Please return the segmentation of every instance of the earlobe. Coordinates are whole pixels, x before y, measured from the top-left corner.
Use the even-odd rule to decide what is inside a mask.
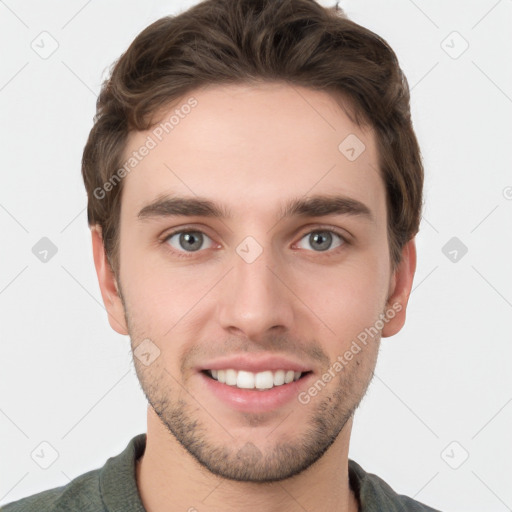
[[[388,319],[382,330],[382,337],[386,337],[393,336],[401,330],[405,322],[406,316],[406,310],[411,290],[416,268],[416,254],[415,239],[413,238],[402,248],[402,258],[392,277],[390,285],[390,292],[386,306],[385,314]]]
[[[128,330],[126,325],[124,308],[118,292],[116,280],[105,253],[101,232],[101,227],[97,225],[91,228],[93,255],[98,280],[103,301],[108,314],[108,319],[111,326],[118,333],[124,335],[128,335]]]

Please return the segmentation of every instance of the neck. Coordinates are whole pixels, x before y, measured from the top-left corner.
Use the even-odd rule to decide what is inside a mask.
[[[145,453],[138,461],[136,469],[136,478],[143,505],[148,512],[167,512],[171,511],[210,512],[221,510],[225,512],[237,512],[241,510],[249,512],[264,510],[271,512],[302,512],[306,510],[311,512],[327,510],[338,512],[357,512],[358,502],[349,485],[348,472],[348,449],[352,420],[349,420],[332,445],[318,461],[298,475],[278,482],[263,483],[240,482],[222,478],[212,473],[197,462],[162,424],[152,408],[148,406],[148,424]]]

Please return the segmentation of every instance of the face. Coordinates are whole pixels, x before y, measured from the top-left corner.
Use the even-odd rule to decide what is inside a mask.
[[[381,336],[392,335],[402,327],[414,269],[414,243],[404,248],[404,260],[396,272],[391,271],[386,225],[386,192],[379,172],[375,138],[371,130],[358,129],[327,93],[279,84],[257,86],[215,86],[193,92],[163,115],[163,123],[178,109],[171,128],[134,133],[129,139],[125,156],[146,153],[124,179],[120,223],[120,268],[117,283],[107,269],[99,235],[92,233],[97,271],[112,327],[122,334],[130,334],[137,376],[150,404],[165,427],[197,461],[212,472],[225,478],[247,481],[276,481],[298,474],[319,459],[343,431],[367,389],[373,373]],[[193,96],[193,108],[181,108]]]

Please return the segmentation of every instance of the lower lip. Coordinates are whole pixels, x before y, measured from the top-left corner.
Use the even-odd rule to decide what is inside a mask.
[[[218,399],[225,403],[232,409],[242,412],[251,412],[258,413],[270,411],[280,407],[288,403],[298,399],[299,392],[307,387],[311,378],[313,377],[313,373],[309,373],[295,381],[265,390],[249,389],[243,389],[222,383],[200,372],[199,374],[203,381],[208,391],[215,395]]]

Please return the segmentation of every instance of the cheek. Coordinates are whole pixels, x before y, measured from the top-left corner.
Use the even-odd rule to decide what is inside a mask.
[[[384,236],[382,245],[375,242],[363,250],[350,252],[346,258],[336,263],[320,264],[305,260],[283,261],[282,266],[277,262],[276,272],[297,296],[300,302],[277,282],[275,290],[268,292],[280,295],[279,300],[289,301],[289,307],[295,309],[304,328],[325,323],[331,329],[336,340],[350,338],[374,323],[384,306],[388,285],[387,258],[383,258],[382,253],[388,249]],[[230,263],[211,260],[195,264],[186,261],[169,263],[163,255],[163,248],[149,250],[131,238],[129,233],[121,232],[121,280],[133,325],[150,337],[161,338],[179,322],[174,332],[180,331],[196,318],[215,314],[210,297],[203,301],[205,295],[223,276]],[[213,290],[212,297],[219,293],[231,293],[232,287],[224,284]]]
[[[374,324],[384,308],[388,285],[388,276],[380,259],[376,257],[349,263],[338,268],[318,268],[314,276],[303,274],[302,279],[302,284],[297,280],[297,293],[311,309],[315,316],[323,322],[332,330],[331,334],[334,343],[338,346],[340,342],[348,343],[366,328]]]
[[[161,257],[152,257],[150,253],[135,249],[125,252],[126,256],[122,264],[121,279],[132,326],[141,336],[153,337],[160,340],[170,338],[176,333],[181,331],[205,306],[201,300],[212,286],[222,275],[222,268],[205,265],[192,265],[172,266]]]

